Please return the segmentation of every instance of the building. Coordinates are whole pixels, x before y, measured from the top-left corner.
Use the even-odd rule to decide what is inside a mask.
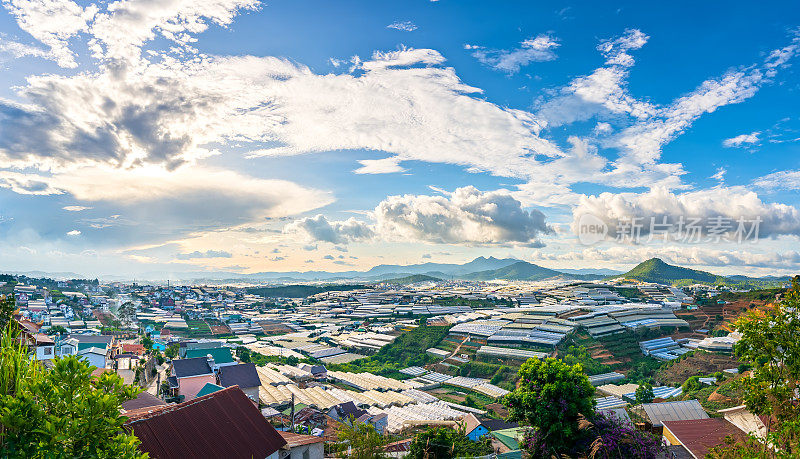
[[[297,434],[292,432],[286,432],[280,431],[280,436],[286,441],[286,445],[284,445],[278,453],[278,459],[322,459],[324,456],[324,438],[318,436]]]
[[[140,441],[139,449],[154,459],[221,457],[232,459],[245,459],[258,458],[281,459],[280,452],[287,442],[266,420],[255,405],[237,388],[227,388],[180,404],[157,407],[139,414],[130,414],[124,429],[138,437]]]
[[[219,372],[217,377],[220,386],[227,387],[237,386],[252,400],[257,403],[259,399],[259,388],[261,384],[259,376],[254,363],[246,363],[244,364],[232,365],[219,368]]]
[[[203,357],[182,359],[172,361],[172,376],[169,378],[174,378],[174,383],[177,387],[177,392],[187,400],[192,400],[203,387],[207,383],[215,384],[217,382],[211,366],[207,358]]]
[[[695,459],[705,458],[711,448],[724,443],[726,437],[730,437],[736,441],[744,441],[746,434],[724,418],[708,418],[702,419],[675,421],[663,421],[663,436],[671,446],[681,446]]]

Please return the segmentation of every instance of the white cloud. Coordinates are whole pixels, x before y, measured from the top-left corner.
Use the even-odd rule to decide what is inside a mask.
[[[51,53],[47,50],[9,39],[5,35],[0,32],[0,56],[5,55],[9,55],[13,58],[20,58],[28,56],[44,58],[52,58]]]
[[[596,196],[582,196],[578,205],[573,210],[572,230],[577,232],[579,219],[585,214],[590,214],[604,221],[608,227],[608,236],[613,239],[619,232],[628,229],[619,227],[621,222],[631,222],[633,218],[642,225],[641,235],[649,234],[651,220],[657,224],[666,221],[675,226],[681,217],[687,224],[694,219],[698,219],[698,226],[705,232],[717,217],[727,218],[731,229],[725,233],[734,233],[738,228],[738,219],[745,219],[745,229],[749,231],[754,220],[760,219],[758,226],[758,237],[763,238],[784,235],[800,236],[800,210],[792,206],[776,203],[767,203],[761,200],[755,192],[749,191],[743,187],[724,187],[720,186],[711,189],[678,193],[673,193],[663,188],[655,188],[643,193],[602,193]]]
[[[77,230],[72,230],[65,233],[69,236],[77,236],[81,234],[81,231]]]
[[[176,255],[176,258],[180,260],[186,260],[202,258],[230,258],[233,256],[230,252],[222,250],[207,250],[203,252],[197,251],[186,253],[180,253]]]
[[[284,233],[291,234],[301,234],[311,241],[316,241],[329,242],[335,244],[345,244],[349,242],[365,240],[371,238],[374,234],[371,228],[365,223],[352,218],[345,221],[328,221],[325,216],[319,214],[315,216],[303,218],[291,223],[284,228]]]
[[[65,206],[61,209],[71,212],[80,212],[80,211],[92,209],[92,207],[91,207],[75,205],[73,206]]]
[[[512,74],[517,73],[522,67],[534,62],[554,61],[557,57],[554,50],[559,46],[558,41],[552,36],[545,34],[541,34],[537,36],[527,39],[520,43],[520,47],[512,50],[496,49],[488,49],[484,47],[475,45],[465,45],[465,49],[472,50],[472,55],[481,62],[497,70]]]
[[[385,159],[373,160],[361,160],[357,161],[363,166],[353,171],[357,174],[380,174],[406,172],[405,169],[399,165],[400,158],[396,157],[390,157]]]
[[[402,31],[410,32],[418,29],[418,27],[413,23],[409,21],[398,21],[393,23],[386,26],[387,28],[394,29]]]
[[[752,145],[757,143],[761,140],[759,138],[760,132],[755,131],[749,134],[743,134],[730,138],[726,139],[722,142],[723,146],[728,148],[735,147],[740,147],[746,145]]]
[[[48,56],[52,58],[62,67],[73,68],[77,66],[74,53],[69,49],[69,39],[82,32],[87,30],[89,22],[99,10],[94,4],[85,8],[70,0],[3,0],[3,6],[15,17],[20,28],[45,45],[49,48]]]
[[[351,218],[345,221],[329,221],[322,215],[301,219],[286,226],[284,233],[301,233],[311,240],[338,244],[375,238],[384,241],[464,244],[472,245],[517,244],[540,246],[539,235],[552,232],[543,213],[536,210],[523,210],[521,203],[505,190],[483,192],[469,185],[444,195],[412,195],[390,196],[379,203],[370,215],[374,223],[368,224]]]
[[[710,178],[714,179],[722,183],[724,182],[724,177],[727,172],[727,169],[723,167],[719,167],[715,173],[708,178]]]
[[[800,170],[786,170],[772,173],[758,178],[753,181],[753,185],[763,189],[772,190],[784,189],[785,190],[800,190]]]

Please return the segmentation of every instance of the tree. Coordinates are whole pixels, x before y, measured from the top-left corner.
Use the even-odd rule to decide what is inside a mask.
[[[0,297],[0,330],[5,330],[7,325],[11,320],[13,315],[16,310],[16,303],[13,295],[8,295]]]
[[[141,340],[141,344],[144,346],[145,350],[149,352],[152,351],[153,346],[154,342],[149,336],[145,335],[146,336],[143,336]]]
[[[60,325],[50,327],[47,331],[47,335],[60,335],[67,334],[67,332],[66,328]]]
[[[617,417],[613,414],[596,413],[589,419],[580,419],[579,427],[583,434],[581,439],[574,449],[580,451],[589,451],[588,457],[595,459],[625,458],[652,459],[666,457],[666,446],[662,441],[660,437],[645,431],[639,430],[629,423]],[[585,458],[587,454],[581,454]]]
[[[635,404],[651,403],[655,398],[652,385],[648,383],[643,384],[639,385],[635,392]]]
[[[386,440],[378,433],[373,425],[359,422],[351,422],[352,426],[344,422],[337,433],[338,440],[346,445],[346,453],[343,457],[358,459],[374,459],[386,457],[382,447],[386,444]]]
[[[411,442],[407,459],[446,459],[458,457],[465,457],[486,455],[492,452],[490,441],[487,437],[477,442],[472,441],[465,435],[463,426],[458,429],[441,426],[437,426],[418,433]]]
[[[558,456],[561,452],[569,450],[579,435],[578,422],[580,416],[589,417],[594,413],[593,387],[579,364],[570,366],[555,358],[548,358],[544,360],[530,359],[519,369],[519,383],[516,389],[504,397],[504,403],[509,409],[509,420],[527,423],[534,429],[530,453],[535,457],[549,457],[554,454]]]
[[[172,343],[166,347],[164,353],[167,358],[171,359],[175,359],[178,355],[179,343]]]
[[[796,394],[800,387],[800,276],[796,276],[792,282],[792,286],[785,294],[782,300],[772,309],[762,314],[752,311],[735,322],[735,329],[742,336],[735,346],[735,352],[740,361],[750,366],[750,377],[739,378],[739,383],[743,391],[743,398],[748,410],[756,414],[774,417],[778,425],[770,426],[769,443],[776,446],[783,454],[800,455],[800,405],[796,401]],[[775,453],[771,449],[764,447],[762,451],[765,455]]]
[[[46,369],[28,358],[27,350],[19,344],[10,328],[3,333],[0,349],[0,436],[0,447],[3,457],[58,458],[145,458],[138,450],[138,438],[123,431],[124,417],[119,414],[119,403],[134,398],[137,392],[133,387],[126,386],[118,375],[107,372],[98,377],[92,377],[93,367],[74,356],[56,358],[52,369]]]

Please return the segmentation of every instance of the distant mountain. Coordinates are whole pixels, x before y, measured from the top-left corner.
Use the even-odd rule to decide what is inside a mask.
[[[469,280],[491,280],[495,279],[535,281],[547,279],[565,275],[564,273],[536,265],[528,262],[519,261],[514,264],[497,269],[476,272],[461,276],[462,279]]]
[[[423,282],[432,282],[441,281],[442,279],[438,277],[431,276],[423,274],[416,274],[398,278],[382,280],[381,283],[398,284],[403,284],[401,285]]]
[[[366,277],[376,277],[391,273],[425,274],[431,272],[438,272],[442,273],[446,276],[454,276],[481,271],[498,269],[521,261],[513,258],[499,259],[492,257],[487,258],[482,256],[464,264],[426,263],[403,266],[399,265],[378,265],[360,274]]]
[[[584,275],[607,276],[614,276],[624,273],[621,271],[601,268],[597,269],[593,268],[585,268],[583,269],[558,269],[558,271],[563,273],[570,274]]]
[[[678,266],[670,265],[658,258],[652,258],[641,263],[626,273],[614,277],[619,278],[639,280],[639,281],[666,284],[671,284],[681,281],[691,281],[699,283],[714,284],[728,281],[725,277],[702,271]]]

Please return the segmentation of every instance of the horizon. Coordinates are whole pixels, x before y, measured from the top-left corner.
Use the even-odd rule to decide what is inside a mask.
[[[8,0],[0,17],[0,272],[71,272],[89,277],[137,278],[153,272],[174,278],[195,273],[363,272],[380,265],[463,264],[480,257],[513,258],[554,270],[607,269],[623,272],[650,258],[722,275],[781,276],[800,272],[800,77],[800,11],[787,2],[774,2],[767,9],[736,1],[721,10],[710,5],[616,5],[579,2],[565,8],[557,3],[420,1],[389,6],[355,1],[335,4],[319,1],[262,3],[256,0],[208,0],[172,3],[159,9],[135,0],[110,3],[62,0],[51,3]]]

